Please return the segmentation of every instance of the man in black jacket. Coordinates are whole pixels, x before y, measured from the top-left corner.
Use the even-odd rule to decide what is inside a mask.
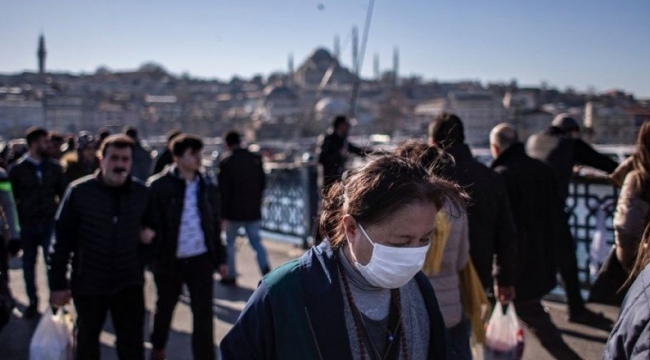
[[[260,232],[261,226],[261,209],[263,194],[266,182],[266,178],[261,157],[242,147],[240,135],[235,131],[229,131],[224,138],[226,145],[230,151],[220,162],[218,177],[222,200],[222,210],[225,227],[228,258],[228,277],[222,279],[222,283],[226,285],[236,285],[235,243],[239,228],[244,227],[250,244],[256,252],[258,264],[262,275],[269,273],[270,269],[266,251],[261,242]]]
[[[21,243],[23,250],[23,256],[22,260],[24,280],[29,301],[29,305],[24,312],[24,316],[28,318],[38,314],[38,299],[35,281],[35,269],[38,256],[38,247],[42,248],[46,263],[54,226],[54,218],[59,201],[63,195],[66,186],[61,166],[48,158],[49,148],[48,132],[42,128],[31,128],[27,130],[26,137],[29,149],[27,154],[18,161],[9,171],[9,175],[18,212],[21,230]]]
[[[143,334],[144,317],[143,266],[141,258],[142,242],[148,240],[143,228],[146,223],[144,217],[148,201],[148,190],[143,183],[130,175],[134,142],[126,135],[112,135],[105,140],[101,149],[100,170],[91,177],[85,177],[70,184],[56,217],[56,238],[50,255],[49,282],[51,292],[50,302],[53,307],[63,307],[73,296],[77,315],[77,359],[99,359],[100,353],[99,338],[106,316],[110,310],[115,330],[117,354],[121,360],[144,359]],[[72,271],[70,281],[65,278],[72,255]]]
[[[214,181],[201,173],[203,143],[199,137],[192,135],[182,135],[173,140],[171,147],[175,163],[149,179],[151,194],[149,210],[153,225],[152,229],[156,234],[153,244],[152,270],[156,284],[158,297],[151,338],[153,349],[152,360],[163,360],[174,308],[185,283],[190,295],[193,318],[192,346],[193,358],[197,360],[211,360],[215,358],[213,338],[214,334],[212,304],[214,268],[218,269],[222,277],[227,276],[226,256],[220,235],[220,211],[219,193]]]
[[[524,144],[518,141],[517,132],[511,124],[503,123],[496,126],[490,133],[490,147],[493,158],[492,168],[504,178],[517,231],[517,261],[515,285],[516,295],[514,300],[518,316],[525,322],[547,350],[558,359],[581,359],[563,340],[560,334],[541,304],[541,299],[556,286],[557,259],[558,255],[556,244],[561,232],[561,224],[563,220],[563,210],[560,204],[554,171],[541,161],[531,158],[525,153]]]
[[[455,161],[455,166],[450,167],[450,179],[465,188],[472,200],[467,210],[470,242],[470,255],[479,277],[489,296],[494,288],[496,300],[506,303],[515,297],[516,245],[516,231],[511,212],[505,185],[502,178],[492,170],[474,159],[468,146],[464,143],[465,139],[463,124],[460,118],[453,114],[443,113],[431,121],[429,128],[429,141],[451,154]],[[493,287],[493,263],[496,254],[496,283]]]
[[[319,139],[319,144],[318,161],[322,167],[322,178],[321,183],[323,190],[326,190],[331,184],[340,179],[343,173],[346,159],[349,153],[353,153],[360,156],[366,156],[367,151],[351,143],[347,140],[350,124],[346,116],[340,115],[334,118],[330,132]]]
[[[526,143],[526,150],[529,156],[544,162],[555,170],[556,180],[560,196],[561,206],[565,207],[574,165],[585,165],[611,173],[616,169],[617,163],[608,157],[599,153],[589,145],[579,138],[580,127],[577,121],[567,114],[560,114],[553,119],[551,126],[539,133],[531,136]],[[569,320],[573,322],[588,324],[600,325],[605,328],[611,327],[611,322],[601,315],[592,312],[585,307],[585,303],[580,291],[576,253],[576,245],[568,225],[569,216],[567,212],[563,224],[561,237],[558,244],[559,248],[559,268],[563,281],[569,304]]]
[[[182,135],[182,132],[178,130],[172,130],[167,133],[166,146],[163,152],[158,155],[153,161],[152,168],[150,172],[151,176],[155,175],[159,173],[168,165],[172,164],[174,161],[171,146],[172,141],[178,136]]]

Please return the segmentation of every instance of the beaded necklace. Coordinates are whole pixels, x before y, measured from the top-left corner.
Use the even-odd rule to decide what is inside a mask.
[[[354,301],[345,270],[337,256],[336,261],[343,281],[346,298],[351,311],[358,340],[359,341],[360,355],[361,360],[367,360],[367,354],[364,338],[364,334],[369,340],[370,338],[361,314]],[[385,360],[390,352],[395,337],[399,337],[400,341],[400,347],[403,352],[403,360],[410,360],[406,338],[406,332],[402,318],[401,307],[401,303],[399,289],[391,289],[391,299],[397,311],[398,319],[396,330],[392,335],[388,329],[389,337],[389,342],[383,357],[382,358],[372,342],[370,342],[370,346],[378,360]]]

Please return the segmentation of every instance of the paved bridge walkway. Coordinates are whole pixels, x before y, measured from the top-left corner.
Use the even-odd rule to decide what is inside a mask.
[[[228,288],[215,281],[214,294],[214,321],[216,328],[215,343],[218,344],[235,321],[255,288],[260,276],[254,258],[254,253],[243,238],[238,252],[239,288]],[[566,305],[560,302],[544,301],[556,325],[560,328],[567,343],[585,359],[600,359],[608,334],[604,331],[584,326],[568,323],[566,319]],[[29,340],[39,319],[24,319],[16,309],[10,323],[0,334],[0,358],[4,360],[19,360],[28,359]],[[188,360],[191,346],[191,312],[185,299],[182,298],[175,311],[167,354],[170,360]],[[272,266],[276,267],[290,259],[300,256],[303,251],[290,244],[265,240]],[[24,290],[19,258],[11,261],[13,270],[10,271],[11,281],[11,288],[19,304],[19,309],[23,309],[28,299]],[[553,359],[531,334],[526,339],[524,359],[537,360]],[[114,337],[112,327],[109,322],[102,333],[102,359],[109,360],[117,359],[114,349]],[[155,302],[155,290],[151,275],[147,273],[145,293],[147,314],[147,329]],[[44,266],[41,260],[38,272],[38,284],[41,301],[40,311],[45,312],[47,305],[45,299],[48,298]],[[611,319],[615,321],[618,312],[618,308],[592,304],[588,304],[591,309],[602,312]],[[151,344],[147,343],[148,350]]]

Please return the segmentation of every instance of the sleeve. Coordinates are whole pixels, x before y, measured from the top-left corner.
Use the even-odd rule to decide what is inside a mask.
[[[8,175],[10,182],[11,182],[13,195],[16,202],[20,202],[21,198],[20,187],[20,182],[18,174],[18,170],[15,165],[14,167],[10,168]]]
[[[76,188],[69,188],[64,196],[63,200],[59,206],[55,219],[55,228],[56,236],[54,237],[49,255],[49,260],[48,275],[50,290],[55,291],[64,290],[69,288],[67,276],[68,267],[71,259],[71,255],[76,247],[77,239],[77,229],[79,221],[79,217],[74,203],[78,189]]]
[[[640,190],[637,179],[635,179],[634,173],[630,173],[625,179],[617,204],[613,223],[615,232],[616,254],[618,259],[625,268],[629,268],[632,264],[636,255],[638,246],[645,228],[650,210],[650,204],[639,196]]]
[[[55,168],[56,173],[56,177],[55,190],[57,195],[61,200],[63,197],[68,183],[63,173],[63,171],[62,167],[57,165]]]
[[[320,151],[318,159],[318,162],[322,164],[329,163],[335,163],[340,161],[340,155],[338,149],[335,148],[332,142],[332,137],[333,136],[329,135],[324,137],[321,143],[320,147]]]
[[[503,182],[499,175],[498,182],[500,188],[499,193],[501,198],[498,202],[498,212],[497,231],[495,244],[495,248],[497,257],[496,278],[498,286],[503,287],[513,286],[515,277],[517,259],[516,236],[517,232],[513,218],[507,193]]]
[[[470,246],[469,239],[469,230],[467,218],[467,214],[463,214],[458,220],[455,220],[458,224],[453,226],[460,226],[460,239],[458,255],[457,260],[457,271],[462,270],[466,265],[469,259],[469,250]]]
[[[220,196],[220,203],[218,204],[221,215],[224,219],[228,220],[228,213],[226,207],[228,206],[229,178],[229,162],[228,158],[227,158],[220,162],[219,167],[218,178],[217,176],[218,184],[218,188]]]
[[[574,144],[575,158],[578,163],[604,171],[609,174],[615,171],[618,165],[614,160],[598,152],[592,147],[580,139],[575,139]]]
[[[245,360],[249,359],[262,360],[276,360],[275,349],[274,322],[270,301],[265,283],[261,281],[258,287],[249,300],[237,321],[222,341],[220,347],[222,360]]]
[[[158,212],[156,210],[163,208],[157,204],[158,197],[152,182],[152,177],[146,183],[148,192],[147,199],[147,204],[142,220],[142,225],[151,229],[158,233],[160,226],[160,221]]]
[[[6,179],[0,179],[0,200],[2,208],[9,231],[9,235],[10,239],[5,239],[5,241],[12,239],[20,239],[20,228],[15,202],[12,191],[12,186],[10,180]]]
[[[347,143],[348,147],[348,151],[355,154],[359,156],[365,157],[369,151],[369,150],[359,147],[352,143],[349,142]]]
[[[222,219],[221,215],[222,211],[221,206],[221,193],[218,185],[211,184],[209,193],[211,205],[213,212],[211,215],[213,216],[213,221],[215,228],[215,237],[213,246],[215,250],[216,260],[217,265],[225,264],[227,259],[226,254],[226,250],[222,241],[221,236],[221,223]]]
[[[266,175],[264,169],[262,158],[261,157],[259,158],[260,162],[259,168],[261,185],[261,189],[263,192],[266,188],[266,180],[267,182]]]

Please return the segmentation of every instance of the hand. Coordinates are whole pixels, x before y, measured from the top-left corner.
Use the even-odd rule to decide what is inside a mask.
[[[228,266],[225,264],[220,264],[218,267],[218,271],[222,278],[227,278],[228,276],[229,271],[228,270]]]
[[[70,302],[71,297],[71,293],[70,290],[62,290],[60,291],[52,291],[50,294],[50,305],[54,307],[58,308],[62,307]]]
[[[13,257],[15,257],[21,249],[22,248],[20,239],[10,239],[7,245],[7,250],[9,254]]]
[[[515,297],[515,290],[513,286],[505,287],[500,287],[496,285],[494,287],[496,300],[505,305],[506,304],[510,303]]]
[[[147,227],[145,227],[140,229],[140,239],[141,243],[146,244],[151,244],[153,240],[153,239],[156,235],[156,232],[151,229]]]

